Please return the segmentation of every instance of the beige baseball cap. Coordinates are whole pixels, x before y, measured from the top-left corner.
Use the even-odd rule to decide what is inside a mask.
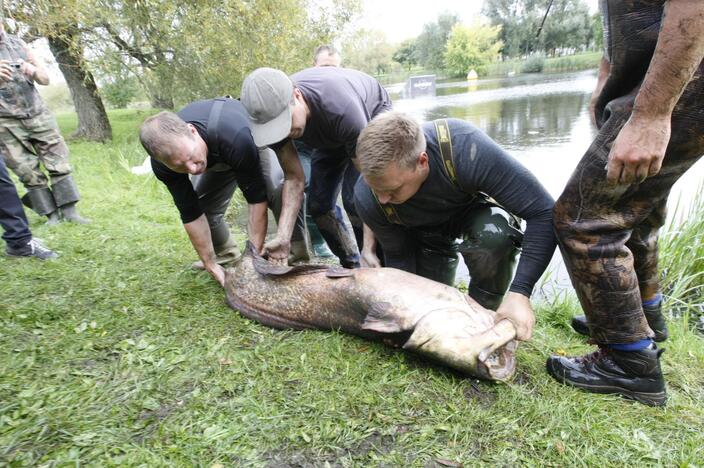
[[[251,130],[255,144],[260,147],[276,143],[286,138],[291,131],[294,88],[293,83],[285,73],[276,69],[263,67],[255,70],[247,76],[243,82],[240,95],[240,99],[250,118]]]

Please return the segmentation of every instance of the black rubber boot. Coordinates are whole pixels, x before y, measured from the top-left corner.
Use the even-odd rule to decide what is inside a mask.
[[[579,357],[550,356],[546,363],[547,372],[558,381],[593,393],[618,394],[650,406],[664,406],[667,399],[664,379],[662,373],[659,360],[660,356],[664,350],[659,349],[653,343],[650,347],[637,351],[617,351],[607,347],[601,347],[593,353]]]
[[[650,328],[654,331],[654,341],[659,342],[665,341],[669,335],[665,319],[662,313],[662,301],[658,305],[643,305],[643,310]],[[585,315],[572,317],[571,326],[576,332],[586,336],[590,336],[590,331],[587,320]]]

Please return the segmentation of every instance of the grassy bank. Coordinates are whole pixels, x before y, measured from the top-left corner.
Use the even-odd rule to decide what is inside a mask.
[[[527,72],[538,72],[553,73],[585,70],[598,68],[601,56],[601,52],[585,52],[570,56],[556,57],[549,58],[539,57],[540,67],[539,71],[534,69],[535,58],[521,59],[513,59],[495,62],[489,65],[486,73],[479,78],[503,77],[512,74],[519,74]],[[415,67],[410,70],[401,70],[387,74],[374,75],[380,82],[385,85],[403,82],[412,76],[425,75],[436,75],[438,80],[449,80],[462,79],[466,77],[453,77],[445,70],[429,70],[419,67]]]
[[[175,466],[367,466],[548,465],[699,465],[704,458],[704,342],[683,316],[670,321],[672,337],[665,346],[664,367],[671,397],[666,409],[647,408],[615,397],[586,394],[554,383],[544,371],[545,358],[552,353],[581,353],[591,348],[567,328],[568,319],[579,310],[572,296],[559,297],[539,307],[535,339],[519,348],[517,377],[509,384],[494,384],[468,379],[407,354],[339,333],[274,331],[243,318],[225,305],[222,291],[207,275],[189,270],[194,255],[166,190],[152,178],[132,176],[127,169],[145,158],[136,141],[136,128],[147,112],[111,111],[116,139],[112,144],[71,143],[76,178],[83,195],[82,212],[94,221],[89,226],[61,225],[51,229],[30,213],[33,232],[62,254],[57,261],[10,260],[0,255],[0,339],[0,464],[22,465]],[[59,120],[66,135],[76,127],[72,115]],[[668,305],[683,300],[684,296],[668,298]]]

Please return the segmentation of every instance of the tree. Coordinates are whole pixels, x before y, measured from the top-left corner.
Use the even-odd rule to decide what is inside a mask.
[[[447,69],[454,75],[466,75],[468,71],[473,69],[480,75],[486,72],[486,67],[497,57],[503,45],[499,38],[501,26],[483,26],[477,22],[469,26],[458,24],[453,27],[446,46],[445,59]]]
[[[343,44],[342,56],[345,66],[366,72],[370,74],[381,74],[390,72],[393,66],[393,47],[387,40],[384,32],[372,30],[360,29],[353,33]]]
[[[402,42],[393,54],[392,59],[397,62],[404,66],[409,70],[411,69],[413,65],[417,64],[417,47],[415,39],[409,39]]]
[[[431,23],[427,23],[423,26],[423,30],[416,40],[416,51],[417,61],[424,67],[428,69],[439,69],[443,67],[444,63],[444,54],[447,41],[453,26],[459,22],[459,16],[455,13],[446,12],[439,15],[437,20]]]
[[[318,45],[329,42],[356,13],[359,7],[359,0],[333,0],[324,7],[313,4],[315,0],[234,0],[227,2],[216,0],[177,2],[170,0],[94,0],[97,5],[98,26],[93,35],[96,52],[94,56],[101,69],[111,73],[119,67],[121,75],[131,74],[138,79],[150,97],[154,107],[173,107],[175,103],[217,95],[238,94],[241,82],[247,73],[258,66],[271,66],[291,72],[310,65],[314,48]]]
[[[502,51],[503,56],[520,56],[541,51],[553,54],[564,49],[573,49],[588,48],[591,42],[592,28],[587,6],[583,0],[524,0],[486,0],[483,11],[493,24],[502,26],[501,39],[504,44]],[[536,36],[549,5],[550,9],[540,35]]]
[[[85,65],[83,56],[75,42],[78,35],[75,27],[65,26],[62,34],[48,35],[49,46],[66,81],[70,91],[78,117],[78,128],[71,136],[75,138],[83,138],[96,141],[112,140],[112,130],[101,98],[93,76]]]
[[[104,141],[112,138],[112,130],[94,79],[84,55],[84,43],[81,29],[78,27],[82,9],[86,7],[84,0],[57,1],[53,0],[37,0],[30,2],[23,2],[18,0],[6,3],[6,10],[21,26],[27,38],[47,37],[50,48],[68,85],[78,118],[78,129],[72,136],[98,141]]]

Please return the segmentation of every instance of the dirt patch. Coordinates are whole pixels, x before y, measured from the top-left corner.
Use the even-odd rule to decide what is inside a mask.
[[[495,392],[491,390],[488,384],[484,384],[476,380],[470,382],[465,388],[463,393],[466,399],[475,402],[484,408],[488,408],[492,406],[497,398]]]

